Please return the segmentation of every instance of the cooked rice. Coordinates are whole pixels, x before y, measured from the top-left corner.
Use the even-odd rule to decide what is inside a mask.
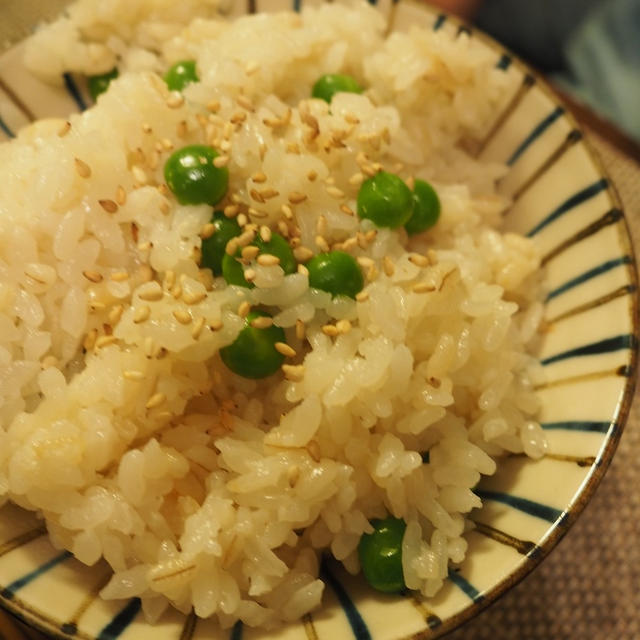
[[[469,510],[482,506],[473,489],[482,475],[491,475],[505,451],[541,457],[546,445],[535,415],[538,405],[530,380],[537,363],[528,353],[541,316],[537,252],[529,239],[497,230],[507,203],[495,190],[505,167],[479,162],[464,151],[467,141],[480,138],[515,87],[513,75],[495,69],[493,57],[468,37],[417,29],[385,38],[385,21],[368,4],[329,5],[295,14],[258,15],[227,22],[214,17],[216,2],[151,0],[79,0],[60,21],[39,31],[28,44],[26,61],[33,71],[54,81],[62,71],[105,72],[117,61],[121,74],[93,108],[69,119],[38,122],[0,148],[0,497],[43,514],[53,543],[90,565],[105,557],[115,574],[101,594],[106,598],[140,597],[147,617],[157,620],[169,602],[182,611],[260,626],[296,619],[320,605],[319,554],[327,550],[351,572],[359,571],[357,546],[371,519],[390,513],[407,521],[403,558],[406,585],[432,597],[441,587],[449,566],[465,558]],[[368,283],[356,302],[308,288],[308,276],[253,262],[255,290],[231,287],[198,267],[199,249],[212,207],[178,205],[163,184],[163,166],[172,149],[195,142],[211,144],[229,156],[230,190],[220,209],[293,236],[301,258],[338,244],[360,259]],[[435,229],[412,239],[353,216],[358,185],[378,164],[407,178],[420,177],[435,184],[443,206]],[[237,377],[222,364],[217,351],[236,337],[248,306],[269,305],[295,353],[285,371],[260,382]],[[363,95],[339,94],[331,104],[309,99],[311,85],[323,72],[351,72],[367,89]],[[196,59],[201,81],[170,95],[159,75],[176,60]]]

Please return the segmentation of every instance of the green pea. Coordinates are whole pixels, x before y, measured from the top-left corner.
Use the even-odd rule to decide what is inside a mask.
[[[259,248],[259,254],[268,254],[276,256],[280,259],[280,265],[286,274],[290,274],[295,272],[297,268],[297,264],[291,248],[285,238],[276,233],[272,233],[270,241],[266,242],[259,237],[257,237],[253,244]],[[236,257],[225,254],[222,260],[222,274],[228,284],[250,288],[255,286],[251,283],[247,282],[244,276],[244,270],[241,264]]]
[[[231,371],[245,378],[258,379],[268,377],[274,373],[282,366],[285,357],[275,348],[276,342],[286,342],[284,330],[274,325],[264,329],[259,329],[251,327],[250,323],[258,317],[270,317],[268,313],[256,310],[248,314],[243,328],[233,343],[221,349],[219,353],[223,362]]]
[[[201,251],[201,267],[208,268],[217,276],[222,275],[222,261],[224,256],[227,243],[234,237],[240,235],[241,229],[236,220],[228,218],[220,211],[215,211],[211,219],[214,229],[214,233],[209,237],[202,240]]]
[[[416,178],[415,182],[413,196],[413,214],[405,225],[407,232],[412,235],[422,232],[435,225],[439,217],[441,208],[439,197],[434,189],[428,182]]]
[[[333,97],[336,93],[343,92],[355,93],[360,94],[364,90],[352,76],[344,74],[325,74],[319,78],[313,86],[312,91],[312,97],[324,100],[328,103],[331,103]]]
[[[88,89],[91,96],[95,102],[100,94],[104,93],[108,88],[112,80],[118,77],[119,73],[117,68],[113,68],[113,69],[103,74],[96,75],[88,77]]]
[[[256,285],[247,281],[244,276],[244,269],[242,263],[234,256],[225,253],[222,259],[222,276],[229,285],[239,286],[251,289]]]
[[[357,199],[357,212],[360,217],[372,220],[376,226],[381,227],[397,228],[405,224],[412,215],[414,206],[412,192],[399,176],[381,170],[379,173],[363,182],[360,188]]]
[[[227,191],[228,183],[228,171],[226,167],[219,168],[213,165],[213,160],[219,155],[216,150],[209,146],[193,144],[182,148],[174,152],[165,163],[164,174],[167,184],[181,204],[207,204],[214,205],[221,200]]]
[[[329,292],[332,296],[343,295],[353,298],[363,289],[364,282],[361,270],[355,259],[350,255],[341,251],[330,251],[332,252],[318,254],[309,261],[306,266],[309,272],[309,285],[314,288]]]
[[[358,548],[359,557],[363,573],[369,584],[378,591],[389,593],[399,592],[406,588],[404,580],[402,564],[402,542],[406,526],[404,520],[391,517],[385,519],[372,521],[374,532],[370,534],[364,534],[361,538]]]
[[[187,60],[183,61],[179,61],[169,68],[164,77],[165,82],[171,91],[181,91],[189,84],[200,81],[196,69],[196,63],[192,60]]]

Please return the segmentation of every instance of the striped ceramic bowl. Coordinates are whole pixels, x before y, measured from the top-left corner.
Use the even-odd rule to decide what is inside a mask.
[[[0,510],[0,605],[56,638],[163,640],[216,639],[226,638],[300,640],[435,638],[461,624],[527,574],[562,537],[592,495],[613,455],[632,399],[636,369],[638,325],[635,264],[624,216],[614,189],[571,116],[537,77],[498,45],[447,17],[415,2],[381,0],[375,5],[388,16],[392,30],[405,30],[415,24],[446,32],[452,39],[462,35],[478,38],[494,53],[496,67],[518,79],[519,89],[476,151],[485,159],[506,163],[511,169],[499,187],[514,200],[506,224],[534,239],[543,253],[549,288],[545,314],[547,327],[540,354],[548,382],[538,390],[543,405],[540,419],[548,437],[551,452],[539,462],[515,455],[505,460],[496,476],[484,480],[478,490],[486,505],[472,514],[476,527],[469,535],[469,556],[459,569],[451,570],[447,584],[435,599],[425,600],[416,595],[388,596],[375,593],[331,564],[323,568],[327,588],[322,610],[272,635],[239,626],[223,632],[211,622],[172,612],[152,628],[145,623],[138,600],[106,603],[97,597],[109,574],[104,565],[88,568],[50,546],[41,523],[32,515],[10,505]],[[7,137],[36,117],[65,115],[72,110],[84,109],[90,101],[79,80],[66,75],[63,89],[46,87],[22,70],[19,45],[0,57],[0,138]],[[313,0],[253,0],[227,2],[229,14],[299,8]]]

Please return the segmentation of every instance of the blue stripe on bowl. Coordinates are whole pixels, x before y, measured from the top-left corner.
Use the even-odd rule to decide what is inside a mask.
[[[346,616],[356,640],[372,640],[371,634],[366,624],[345,589],[330,571],[327,566],[326,562],[322,562],[321,574],[326,583],[329,585],[334,592]]]
[[[243,634],[244,625],[243,625],[242,621],[238,620],[234,625],[231,630],[230,636],[230,640],[242,640]]]
[[[12,599],[15,595],[17,591],[23,588],[55,567],[73,556],[70,552],[66,551],[49,560],[30,572],[12,582],[0,592],[1,596],[7,599]]]
[[[139,598],[134,598],[106,625],[98,635],[96,640],[115,640],[122,634],[135,618],[141,609],[141,602]]]
[[[500,58],[496,64],[496,68],[506,71],[510,66],[512,62],[512,58],[509,54],[503,53]]]
[[[621,350],[636,348],[636,339],[634,335],[630,334],[623,334],[571,349],[559,353],[541,360],[541,364],[545,365],[575,357],[598,355],[615,352]]]
[[[558,218],[572,209],[582,204],[607,189],[609,185],[608,180],[603,178],[581,190],[569,198],[540,222],[526,234],[529,238],[535,235]]]
[[[506,505],[528,514],[548,521],[554,523],[560,519],[564,513],[563,511],[547,505],[528,499],[501,492],[478,489],[473,490],[482,500],[488,500],[502,503]]]
[[[547,296],[547,301],[559,296],[573,288],[611,270],[623,265],[628,265],[632,263],[631,257],[627,255],[625,256],[607,261],[569,280],[550,292]]]
[[[512,166],[521,156],[535,141],[541,137],[546,130],[564,114],[565,110],[562,106],[557,107],[539,123],[534,128],[531,132],[516,149],[507,161],[508,166]]]
[[[85,101],[73,78],[70,73],[64,73],[63,76],[64,83],[68,93],[74,101],[79,110],[83,111],[87,109],[87,106]]]
[[[15,135],[11,128],[7,125],[1,117],[0,118],[0,130],[6,134],[4,135],[6,135],[11,138],[15,137]]]
[[[552,422],[540,423],[543,430],[564,430],[607,434],[611,426],[611,422],[583,421],[561,421],[557,422]]]
[[[459,573],[450,569],[448,575],[449,580],[454,584],[462,591],[475,603],[481,602],[485,597],[470,583]]]
[[[433,26],[433,30],[436,31],[442,28],[448,17],[446,14],[439,14],[437,17],[435,22]]]

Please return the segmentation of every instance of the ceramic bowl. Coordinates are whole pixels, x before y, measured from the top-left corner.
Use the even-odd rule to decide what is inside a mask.
[[[497,44],[420,2],[381,0],[374,5],[388,16],[391,30],[406,30],[415,24],[445,32],[449,38],[479,38],[495,57],[496,68],[517,78],[518,90],[475,151],[483,158],[508,164],[509,171],[499,188],[514,199],[506,225],[534,239],[542,252],[549,293],[545,303],[545,332],[539,356],[546,372],[546,383],[538,389],[542,404],[540,419],[549,441],[550,453],[538,462],[516,455],[503,461],[496,476],[484,479],[477,491],[486,504],[471,515],[476,527],[468,536],[469,552],[461,567],[451,571],[446,585],[434,599],[426,600],[414,594],[391,596],[379,595],[331,564],[325,571],[326,589],[323,608],[295,624],[270,634],[237,625],[223,632],[213,623],[172,612],[152,627],[145,623],[138,600],[105,603],[97,595],[109,576],[105,565],[89,568],[49,545],[43,526],[33,515],[9,505],[0,510],[0,605],[55,638],[163,640],[259,639],[303,640],[435,638],[456,627],[497,598],[530,571],[562,537],[589,500],[611,460],[629,410],[636,375],[637,305],[635,263],[623,213],[614,189],[570,114],[538,77]],[[85,107],[90,101],[75,77],[65,76],[63,89],[41,85],[21,67],[19,45],[0,58],[0,136],[8,137],[35,117],[60,116]],[[227,2],[228,13],[296,9],[317,1],[256,0],[247,2]]]

